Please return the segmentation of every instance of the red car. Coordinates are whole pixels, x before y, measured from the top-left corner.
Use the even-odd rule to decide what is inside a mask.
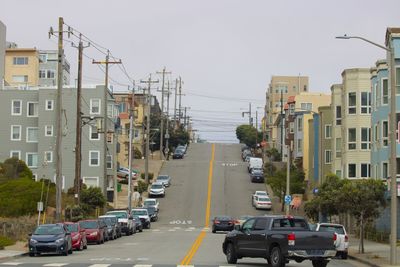
[[[80,227],[84,229],[86,234],[86,238],[88,243],[95,243],[100,244],[104,243],[105,239],[105,228],[106,226],[100,221],[96,219],[92,219],[94,220],[84,220],[79,222]]]
[[[72,244],[72,248],[77,250],[79,251],[85,249],[87,249],[87,241],[85,229],[80,226],[79,223],[67,222],[64,223],[64,224],[69,232],[71,233]]]

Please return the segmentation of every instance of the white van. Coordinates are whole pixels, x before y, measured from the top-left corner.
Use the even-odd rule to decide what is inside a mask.
[[[249,159],[248,170],[248,172],[251,173],[252,169],[255,168],[261,168],[262,170],[263,166],[263,163],[262,158],[258,158],[252,157]]]

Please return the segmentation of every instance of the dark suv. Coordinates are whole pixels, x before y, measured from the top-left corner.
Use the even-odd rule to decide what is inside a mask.
[[[45,224],[38,226],[30,237],[29,242],[29,256],[39,255],[42,253],[52,253],[61,254],[67,256],[72,253],[72,245],[71,234],[63,224]]]

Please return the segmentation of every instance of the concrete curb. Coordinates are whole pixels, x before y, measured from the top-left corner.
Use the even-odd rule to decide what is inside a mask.
[[[29,254],[29,252],[24,252],[24,253],[12,256],[1,257],[0,255],[0,262],[6,261],[12,259],[20,258],[21,257],[28,256]]]
[[[359,262],[372,267],[382,267],[382,265],[378,265],[370,261],[353,255],[349,254],[348,253],[348,258]]]

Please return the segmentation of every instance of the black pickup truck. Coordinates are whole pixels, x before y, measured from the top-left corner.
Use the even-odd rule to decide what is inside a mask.
[[[272,267],[283,267],[291,260],[298,262],[306,260],[311,260],[314,267],[325,267],[328,263],[336,254],[334,243],[335,236],[333,233],[312,231],[304,218],[300,217],[277,215],[270,216],[253,217],[245,221],[241,226],[237,225],[234,230],[227,234],[223,243],[223,251],[227,258],[228,263],[235,264],[237,260],[244,257],[261,258],[265,258]]]

